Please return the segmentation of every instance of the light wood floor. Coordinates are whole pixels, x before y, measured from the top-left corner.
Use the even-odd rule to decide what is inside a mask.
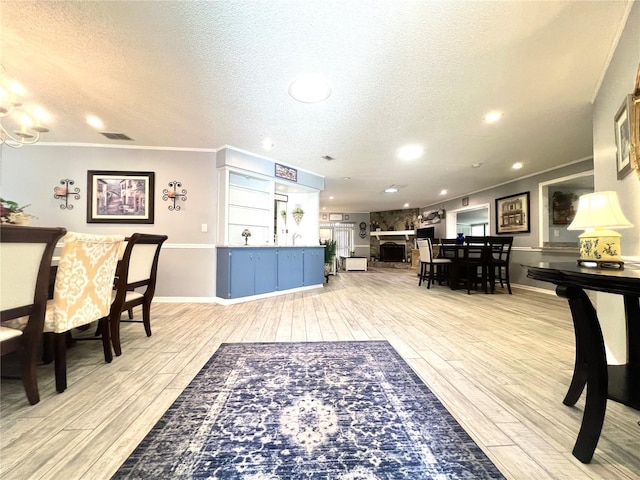
[[[504,474],[510,479],[640,479],[640,412],[609,401],[603,432],[592,463],[584,466],[570,454],[582,419],[584,396],[574,409],[561,404],[571,377],[574,351],[572,326],[566,301],[555,296],[514,288],[513,296],[500,291],[494,295],[449,290],[446,286],[418,287],[414,270],[373,269],[368,272],[339,273],[325,288],[225,307],[211,304],[154,304],[152,312],[153,337],[146,338],[141,324],[123,324],[123,355],[107,365],[103,360],[100,342],[81,342],[69,351],[68,370],[69,388],[62,394],[55,393],[52,364],[39,369],[41,403],[29,407],[20,382],[2,379],[0,477],[4,479],[105,479],[111,476],[222,342],[388,340],[431,389]]]

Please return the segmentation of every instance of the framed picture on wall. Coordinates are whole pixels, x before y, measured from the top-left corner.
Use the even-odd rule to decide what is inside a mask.
[[[630,116],[633,111],[633,95],[627,95],[614,118],[615,134],[616,148],[617,146],[616,157],[616,162],[617,180],[623,179],[631,171],[630,146]]]
[[[499,234],[516,233],[525,233],[530,232],[530,195],[528,191],[521,193],[496,199],[495,201],[496,213],[496,232]]]
[[[341,214],[330,213],[329,216],[329,221],[343,221],[343,215]]]
[[[101,171],[89,170],[87,177],[87,223],[105,223],[154,224],[154,172]]]

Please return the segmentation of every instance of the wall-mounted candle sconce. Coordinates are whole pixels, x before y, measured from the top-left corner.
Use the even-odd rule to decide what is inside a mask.
[[[171,212],[172,210],[178,211],[181,209],[180,205],[176,205],[176,200],[187,201],[187,192],[185,188],[180,191],[177,190],[182,187],[181,182],[177,181],[173,181],[168,183],[169,189],[163,189],[163,200],[173,202],[168,208]]]
[[[79,196],[80,189],[77,187],[73,188],[73,191],[71,191],[71,186],[74,185],[74,181],[69,179],[62,179],[59,183],[63,186],[58,186],[54,188],[54,199],[64,199],[64,203],[60,204],[60,209],[73,209],[73,205],[69,203],[69,196],[73,196],[75,200],[80,200],[80,194]]]

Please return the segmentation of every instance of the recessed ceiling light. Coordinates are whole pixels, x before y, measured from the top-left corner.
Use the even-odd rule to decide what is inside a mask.
[[[332,196],[330,196],[329,199],[332,200],[335,198]]]
[[[422,156],[423,152],[423,146],[416,144],[410,144],[402,147],[398,150],[397,155],[399,159],[404,160],[414,160]]]
[[[440,195],[446,195],[448,192],[448,190],[444,189],[442,191],[441,189]]]
[[[488,123],[494,123],[501,119],[503,115],[503,113],[498,111],[494,111],[487,113],[484,118],[485,122]]]
[[[523,166],[524,165],[520,162],[517,162],[512,165],[512,168],[518,170],[516,169],[521,169]]]
[[[102,120],[97,117],[93,115],[88,115],[86,119],[87,123],[91,126],[97,129],[102,129],[104,126]]]
[[[409,203],[405,203],[404,206],[404,208],[408,208],[409,207]]]
[[[480,162],[478,163],[476,163],[472,164],[472,168],[478,168],[483,165],[482,164],[481,162]]]
[[[317,103],[326,100],[331,94],[331,87],[326,79],[318,75],[312,74],[303,74],[294,79],[290,85],[288,90],[290,95],[295,99],[304,103]]]
[[[398,192],[398,188],[394,187],[389,187],[384,190],[386,194],[387,193],[394,193]]]
[[[351,177],[345,176],[344,178],[343,176],[343,180],[351,180]]]
[[[275,145],[271,139],[269,138],[265,138],[262,142],[261,144],[264,150],[265,149],[266,151],[270,151],[273,147]]]

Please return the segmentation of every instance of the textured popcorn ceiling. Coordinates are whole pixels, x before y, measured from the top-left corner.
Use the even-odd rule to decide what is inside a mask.
[[[0,61],[53,116],[45,142],[132,144],[107,140],[84,122],[88,112],[103,118],[106,131],[128,134],[137,146],[159,146],[212,149],[227,144],[325,175],[327,190],[321,194],[321,205],[332,211],[369,211],[399,209],[408,201],[414,208],[440,201],[439,190],[448,188],[450,198],[592,155],[591,104],[631,5],[627,1],[583,2],[362,1],[60,2],[18,2],[0,1],[1,27]],[[330,80],[334,93],[322,104],[305,104],[294,101],[286,92],[293,77],[305,72],[320,72]],[[396,160],[395,151],[407,141],[425,145],[424,157],[411,163]],[[493,108],[506,112],[501,123],[485,126],[483,116]],[[390,184],[407,185],[394,195],[382,193]],[[276,146],[268,153],[260,145],[266,135]],[[515,160],[525,163],[517,173],[509,168]],[[475,162],[483,162],[481,169],[470,169]],[[323,154],[336,158],[331,162],[322,159]]]

